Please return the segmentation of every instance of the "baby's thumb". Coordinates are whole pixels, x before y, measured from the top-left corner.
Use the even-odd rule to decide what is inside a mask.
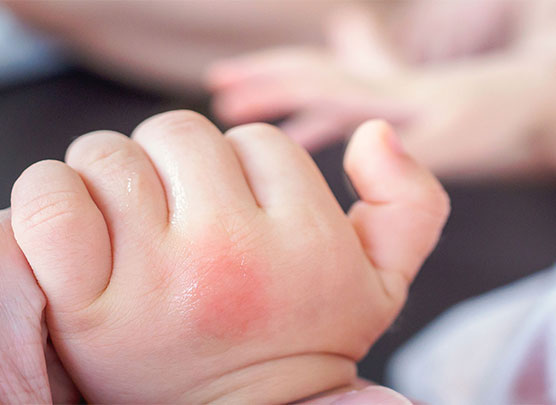
[[[348,147],[344,161],[345,169],[361,199],[353,205],[349,213],[350,219],[370,260],[383,280],[386,291],[392,298],[403,298],[408,287],[424,261],[436,245],[449,213],[449,198],[436,178],[425,168],[421,166],[405,153],[392,129],[383,121],[371,121],[362,125],[355,133]]]

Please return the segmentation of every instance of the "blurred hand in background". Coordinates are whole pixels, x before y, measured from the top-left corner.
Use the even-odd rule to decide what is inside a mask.
[[[287,133],[309,149],[316,150],[343,138],[364,119],[382,117],[398,126],[408,150],[441,176],[452,178],[508,177],[552,174],[555,161],[554,129],[550,108],[556,87],[552,66],[556,59],[553,10],[554,5],[547,2],[444,2],[436,9],[429,1],[406,3],[379,13],[351,7],[336,15],[329,31],[329,47],[319,49],[283,49],[269,50],[217,63],[209,70],[207,82],[214,94],[214,112],[224,123],[232,125],[252,121],[286,119],[281,125]],[[404,41],[400,41],[400,22],[393,26],[395,12],[408,30]]]

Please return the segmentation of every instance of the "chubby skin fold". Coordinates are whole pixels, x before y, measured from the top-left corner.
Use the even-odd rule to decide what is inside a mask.
[[[28,168],[15,183],[12,196],[14,234],[47,298],[47,323],[60,358],[88,402],[143,402],[232,403],[264,400],[269,403],[290,402],[349,384],[355,379],[355,364],[393,320],[404,302],[408,285],[435,244],[448,213],[447,196],[432,175],[395,147],[395,136],[383,122],[366,123],[356,133],[346,154],[345,167],[362,200],[345,216],[309,155],[275,128],[261,123],[238,127],[223,136],[208,120],[191,111],[176,111],[155,116],[139,126],[130,138],[106,130],[78,138],[67,152],[66,163],[45,161]]]

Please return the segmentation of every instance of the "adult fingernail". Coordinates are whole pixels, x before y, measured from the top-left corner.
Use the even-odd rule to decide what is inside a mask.
[[[357,392],[352,392],[345,394],[332,403],[332,405],[412,405],[411,402],[400,394],[388,388],[377,386],[372,386]]]

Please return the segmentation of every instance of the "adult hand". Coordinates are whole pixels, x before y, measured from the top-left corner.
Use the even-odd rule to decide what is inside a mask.
[[[275,120],[286,117],[282,127],[290,136],[312,151],[345,137],[363,120],[381,117],[396,125],[409,152],[443,177],[527,176],[552,172],[555,165],[556,127],[547,106],[553,105],[556,82],[551,71],[550,53],[543,47],[553,35],[535,34],[534,51],[527,50],[527,35],[510,51],[434,66],[418,67],[401,64],[377,38],[381,34],[375,23],[352,14],[348,36],[335,36],[333,49],[275,49],[222,62],[209,69],[207,82],[214,93],[213,107],[216,114],[225,124],[233,125],[258,120]],[[529,26],[539,28],[542,24],[529,22]],[[348,33],[348,28],[335,30]]]
[[[281,126],[286,133],[310,150],[315,150],[344,137],[364,121],[375,118],[385,118],[393,124],[406,121],[414,111],[411,105],[403,105],[384,80],[371,80],[352,73],[347,65],[342,64],[330,53],[323,50],[303,48],[279,48],[241,57],[214,65],[207,74],[207,84],[214,94],[213,111],[224,124],[231,126],[261,120],[272,121],[288,116]]]
[[[31,270],[13,237],[9,210],[0,211],[0,326],[0,359],[0,403],[79,403],[80,396],[67,375],[50,343],[47,343],[47,332],[43,314],[46,303],[45,297],[38,286]]]

